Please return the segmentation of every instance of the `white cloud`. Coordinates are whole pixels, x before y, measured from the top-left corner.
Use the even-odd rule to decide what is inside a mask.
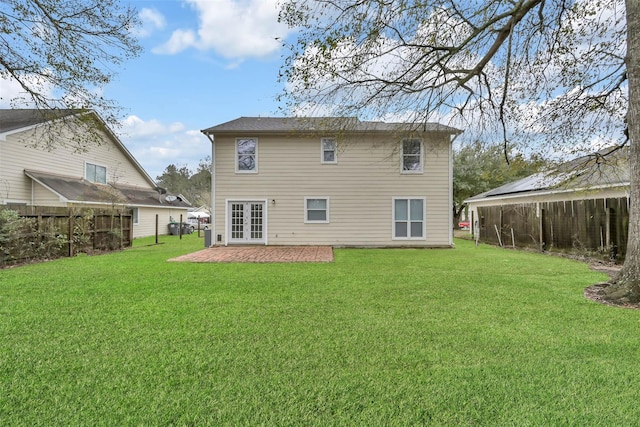
[[[31,98],[17,80],[10,78],[0,78],[0,108],[33,108],[34,104]],[[43,79],[35,75],[32,75],[25,78],[26,83],[32,88],[40,93],[48,99],[53,99],[53,90],[52,86],[43,81]]]
[[[166,54],[170,54],[170,55],[178,53],[184,50],[190,46],[196,45],[197,37],[195,33],[191,30],[183,30],[179,29],[179,30],[174,31],[170,39],[166,43],[159,47],[152,49],[152,52],[157,53]]]
[[[153,179],[162,174],[166,167],[173,164],[179,167],[186,166],[194,172],[201,160],[210,155],[211,148],[208,139],[197,130],[187,129],[184,124],[180,122],[164,123],[155,119],[145,120],[132,114],[123,120],[120,138],[128,149]]]
[[[139,13],[140,20],[142,21],[142,26],[137,31],[136,35],[142,38],[150,36],[154,31],[162,29],[166,26],[166,21],[163,15],[155,9],[146,8],[142,8]]]
[[[201,50],[211,50],[228,59],[235,59],[251,57],[266,57],[278,51],[281,45],[276,38],[284,38],[288,31],[287,27],[283,24],[278,23],[278,0],[186,0],[199,15],[199,27],[197,31],[190,29],[177,29],[166,43],[153,49],[153,53],[164,54],[174,54],[189,48],[195,48]]]
[[[160,136],[180,132],[184,130],[184,124],[178,122],[174,122],[166,125],[154,119],[147,121],[143,120],[137,116],[131,115],[126,118],[123,122],[123,128],[124,132],[131,137],[139,137]]]

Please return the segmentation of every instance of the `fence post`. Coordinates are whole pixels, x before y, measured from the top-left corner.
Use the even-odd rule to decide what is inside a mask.
[[[42,223],[43,222],[41,213],[38,213],[37,220],[37,224],[36,231],[38,238],[38,243],[42,243],[45,239],[45,236],[43,236]]]
[[[545,210],[544,208],[540,206],[540,202],[537,202],[537,209],[539,209],[539,246],[540,252],[544,252],[544,230],[545,222],[544,220]]]
[[[157,213],[155,216],[155,244],[158,244],[159,242],[159,216]]]
[[[128,219],[129,231],[129,247],[133,247],[134,231],[133,214],[133,210],[130,210],[130,215],[128,216],[129,220]]]
[[[94,209],[93,214],[93,218],[91,230],[92,238],[93,236],[92,241],[93,249],[95,250],[97,246],[97,218],[97,209]]]
[[[73,225],[74,227],[73,220],[73,216],[72,209],[69,209],[68,230],[68,244],[69,248],[68,252],[68,256],[71,257],[73,256]]]

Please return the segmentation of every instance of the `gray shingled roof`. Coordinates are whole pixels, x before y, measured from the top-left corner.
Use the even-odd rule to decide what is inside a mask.
[[[110,203],[114,202],[137,206],[161,206],[192,207],[189,203],[178,197],[175,201],[169,202],[165,199],[167,194],[162,195],[150,188],[137,187],[111,184],[107,185],[94,183],[82,178],[59,175],[41,171],[25,170],[25,174],[39,183],[72,202]]]
[[[35,125],[81,112],[83,110],[62,109],[64,110],[49,110],[27,109],[0,109],[0,133]]]
[[[607,148],[594,153],[580,157],[564,163],[550,171],[533,174],[525,178],[509,183],[472,197],[465,201],[477,201],[492,197],[497,197],[509,195],[523,194],[538,191],[571,190],[623,186],[630,184],[630,172],[628,158],[628,149],[624,148],[619,150],[612,151],[612,148]]]
[[[375,132],[416,131],[443,132],[450,134],[460,134],[460,130],[437,123],[416,124],[406,123],[392,123],[368,121],[361,121],[357,118],[349,117],[345,118],[335,117],[302,117],[298,118],[276,117],[242,117],[226,122],[200,131],[205,134],[241,132],[263,132],[267,133],[288,132],[307,132],[337,130],[351,132]]]

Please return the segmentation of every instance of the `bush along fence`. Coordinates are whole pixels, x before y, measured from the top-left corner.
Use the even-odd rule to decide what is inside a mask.
[[[26,206],[13,206],[11,207],[0,207],[0,267],[17,263],[38,261],[66,256],[74,256],[78,253],[116,250],[131,246],[133,233],[133,219],[131,209],[102,209]]]
[[[624,261],[626,250],[629,218],[627,198],[608,198],[553,202],[543,202],[485,207],[478,207],[477,235],[480,241],[503,246],[525,247],[536,248],[542,251],[558,251],[590,256],[597,256],[618,262]]]

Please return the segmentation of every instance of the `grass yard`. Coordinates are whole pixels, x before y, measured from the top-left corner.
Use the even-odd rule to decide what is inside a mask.
[[[604,306],[583,298],[583,288],[606,278],[573,260],[481,246],[459,239],[455,250],[335,250],[335,264],[194,264],[165,262],[168,258],[201,249],[202,238],[166,236],[162,245],[146,246],[151,240],[137,240],[131,250],[101,256],[72,258],[0,271],[0,425],[124,426],[129,425],[345,425],[420,425],[611,426],[638,425],[637,407],[640,396],[640,311]]]

